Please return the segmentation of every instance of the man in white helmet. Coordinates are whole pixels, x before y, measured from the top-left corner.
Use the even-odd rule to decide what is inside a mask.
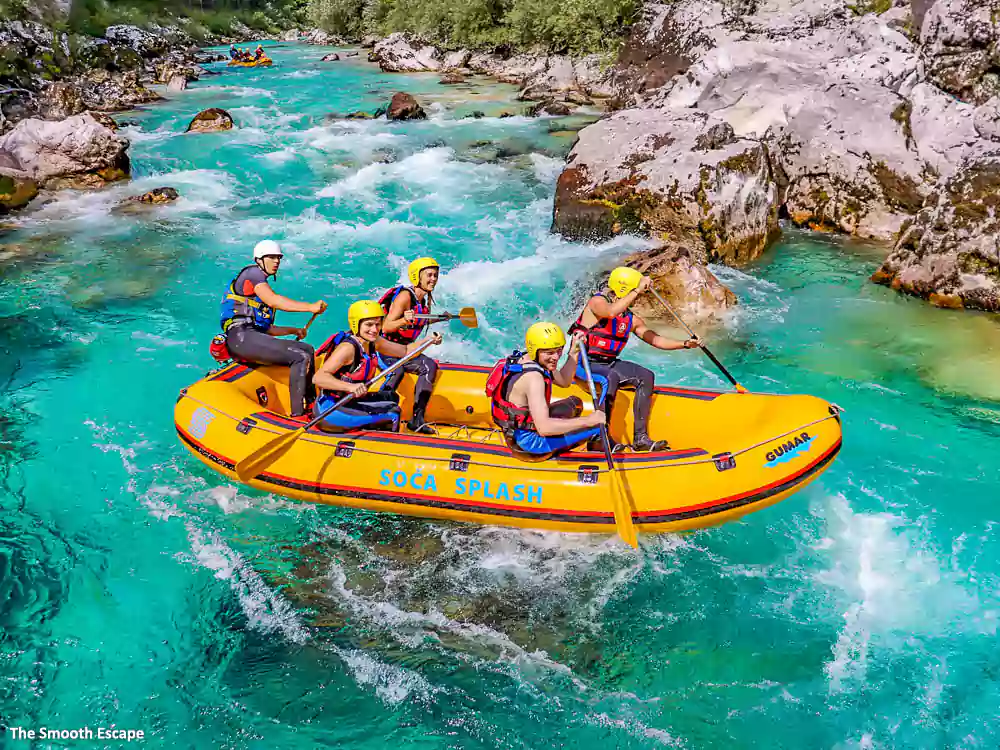
[[[300,340],[307,334],[303,328],[274,326],[275,311],[323,313],[327,304],[322,301],[311,303],[299,302],[280,295],[272,290],[268,280],[276,276],[283,254],[279,244],[272,240],[263,240],[256,245],[253,252],[254,264],[244,267],[231,282],[222,301],[220,322],[231,354],[239,360],[268,365],[286,365],[290,367],[289,386],[292,417],[306,414],[306,403],[315,399],[315,390],[312,384],[314,365],[314,348]],[[277,336],[295,335],[296,341],[279,340]]]

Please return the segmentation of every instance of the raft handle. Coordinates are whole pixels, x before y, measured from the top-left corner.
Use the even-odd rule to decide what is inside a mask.
[[[246,417],[236,425],[236,431],[244,435],[249,433],[253,427],[257,425],[257,422],[251,418]]]
[[[579,483],[586,484],[597,484],[600,469],[601,468],[595,465],[580,465],[578,469],[577,479]]]
[[[720,472],[735,468],[736,464],[735,457],[729,452],[718,453],[712,456],[716,467]]]
[[[353,454],[355,447],[355,441],[341,441],[337,443],[335,450],[335,457],[344,458],[350,458]]]
[[[471,461],[471,454],[455,453],[457,454],[452,454],[449,465],[449,470],[460,472],[467,472],[469,466]]]

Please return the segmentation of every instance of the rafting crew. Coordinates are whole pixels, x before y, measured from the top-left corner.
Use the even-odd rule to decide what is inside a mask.
[[[276,311],[321,313],[327,308],[324,301],[309,303],[293,300],[278,294],[271,287],[269,279],[276,278],[283,255],[280,245],[272,240],[261,240],[253,250],[253,264],[243,268],[229,284],[221,304],[220,324],[225,335],[228,351],[236,359],[257,364],[289,366],[290,416],[302,416],[315,397],[312,381],[314,366],[314,350],[312,346],[301,341],[306,335],[306,328],[280,326],[274,325]],[[296,341],[282,340],[276,337],[295,335]]]
[[[414,340],[405,345],[391,341],[383,336],[383,322],[386,314],[381,303],[373,300],[362,300],[353,303],[348,310],[348,330],[332,335],[316,352],[321,355],[326,354],[326,359],[313,378],[313,383],[321,390],[314,406],[314,414],[318,417],[345,394],[353,394],[354,398],[348,404],[330,413],[319,425],[328,432],[341,432],[364,428],[398,431],[401,415],[398,396],[393,389],[383,389],[369,394],[367,381],[373,378],[381,367],[379,360],[395,362],[421,345]],[[435,346],[441,343],[441,335],[433,332],[431,339]]]
[[[640,452],[667,450],[668,442],[662,440],[654,441],[647,435],[654,384],[654,373],[641,365],[619,358],[632,334],[656,349],[668,351],[700,347],[700,339],[692,338],[682,341],[661,336],[647,326],[644,320],[630,310],[637,297],[651,287],[651,280],[634,269],[622,266],[612,270],[607,287],[597,292],[589,299],[577,319],[569,329],[571,333],[582,332],[585,336],[585,348],[590,361],[593,378],[599,392],[599,403],[609,418],[619,388],[634,389],[633,412],[634,431],[631,448]],[[586,374],[581,362],[576,370],[576,378],[586,384]]]
[[[421,257],[410,263],[407,274],[410,285],[398,285],[386,291],[380,299],[385,315],[381,335],[389,341],[407,347],[419,338],[428,324],[426,318],[430,315],[433,302],[433,293],[439,278],[440,265],[433,257]],[[438,369],[437,363],[431,358],[420,353],[387,378],[383,390],[395,392],[405,372],[415,374],[414,405],[411,418],[407,424],[409,430],[427,435],[436,435],[436,430],[426,423],[426,410]],[[389,367],[398,361],[400,355],[383,357],[385,364]]]
[[[542,460],[598,438],[606,417],[600,409],[582,417],[583,401],[574,396],[551,403],[553,384],[565,387],[573,383],[578,364],[579,351],[585,337],[581,332],[573,336],[566,360],[560,368],[559,364],[566,342],[565,334],[559,326],[550,322],[540,322],[531,326],[526,333],[524,353],[515,351],[512,355],[496,364],[487,381],[486,392],[491,398],[491,413],[494,421],[501,430],[508,445],[517,455]]]

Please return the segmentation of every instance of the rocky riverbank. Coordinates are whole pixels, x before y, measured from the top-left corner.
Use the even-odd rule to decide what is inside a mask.
[[[644,232],[679,243],[702,261],[743,262],[761,254],[779,233],[779,217],[796,225],[893,243],[895,250],[873,279],[945,306],[1000,310],[1000,255],[995,214],[1000,153],[1000,9],[975,0],[898,1],[878,14],[839,0],[768,0],[756,3],[681,0],[673,3],[649,3],[612,76],[616,96],[627,107],[582,131],[558,184],[552,228],[569,236],[602,238],[621,232]]]

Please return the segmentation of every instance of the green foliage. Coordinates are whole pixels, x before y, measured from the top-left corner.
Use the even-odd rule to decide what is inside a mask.
[[[546,0],[310,0],[308,14],[312,24],[331,32],[356,39],[366,33],[387,34],[396,31],[411,32],[446,47],[494,48],[505,45],[521,48],[542,47],[552,52],[566,53],[607,52],[617,47],[633,21],[639,5],[638,0],[563,0],[557,3]]]

